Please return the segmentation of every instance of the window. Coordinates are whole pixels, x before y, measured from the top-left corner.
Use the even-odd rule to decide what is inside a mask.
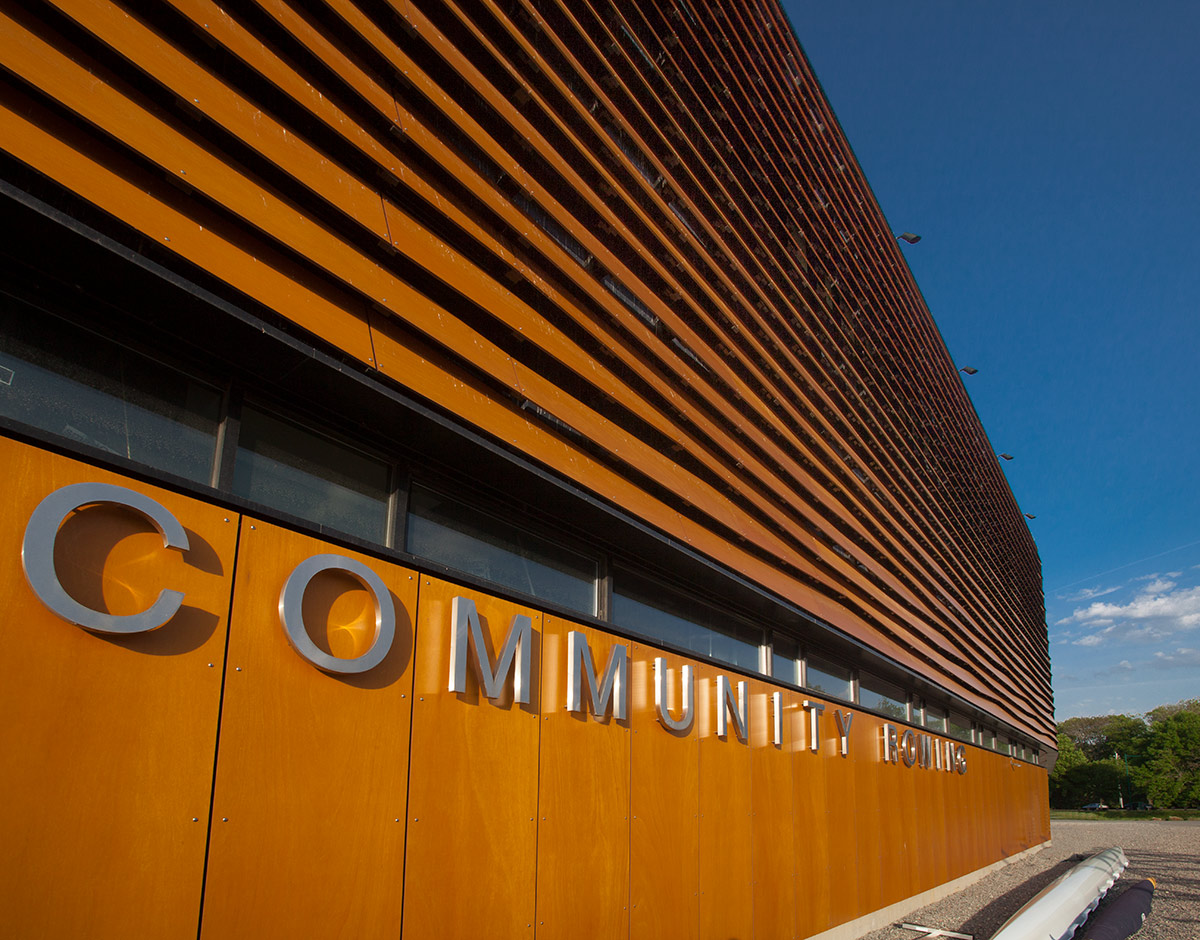
[[[221,403],[221,392],[163,364],[133,352],[21,302],[6,298],[0,301],[0,414],[65,438],[205,485],[211,482]]]
[[[796,686],[802,685],[800,650],[797,641],[791,638],[777,634],[773,637],[772,646],[772,677]]]
[[[925,709],[925,726],[933,731],[944,734],[946,731],[946,711],[940,707],[927,705]]]
[[[830,697],[852,702],[852,671],[848,668],[813,655],[808,655],[805,660],[805,687]]]
[[[456,500],[421,487],[414,487],[410,496],[406,548],[410,552],[507,587],[593,616],[596,611],[596,589],[599,567],[597,559],[571,550]]]
[[[380,544],[386,543],[389,500],[389,465],[306,428],[248,406],[242,412],[234,472],[233,493],[283,512]]]
[[[860,677],[859,686],[859,704],[880,713],[899,720],[908,720],[907,697],[903,689],[893,684],[864,672]]]
[[[711,606],[659,583],[625,571],[618,571],[614,579],[612,620],[617,625],[646,636],[749,670],[759,671],[760,667],[760,648],[763,642],[762,632]]]
[[[970,719],[950,711],[947,732],[952,737],[964,741],[970,742],[973,740],[972,729],[972,725]]]

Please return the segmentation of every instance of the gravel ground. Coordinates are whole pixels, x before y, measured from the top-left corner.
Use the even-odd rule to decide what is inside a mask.
[[[973,935],[976,940],[988,940],[1005,921],[1042,888],[1083,859],[1117,845],[1124,850],[1130,864],[1101,903],[1101,909],[1131,885],[1150,877],[1157,882],[1150,915],[1135,936],[1136,940],[1200,940],[1200,821],[1094,821],[1054,820],[1051,826],[1052,844],[1036,854],[998,870],[963,891],[903,917],[903,921]],[[862,940],[918,940],[925,935],[891,926],[866,935]],[[1084,927],[1075,934],[1076,938],[1087,936]]]

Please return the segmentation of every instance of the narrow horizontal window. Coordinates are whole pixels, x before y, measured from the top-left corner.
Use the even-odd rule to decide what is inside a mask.
[[[599,566],[597,560],[456,500],[422,487],[414,487],[410,495],[406,532],[406,548],[410,553],[438,562],[466,573],[589,615],[595,615]]]
[[[774,635],[772,642],[772,676],[781,681],[797,686],[801,685],[801,662],[799,646],[796,641],[788,637]]]
[[[239,432],[233,483],[233,493],[272,508],[382,545],[386,540],[389,497],[389,465],[319,433],[258,409],[247,407],[243,409]]]
[[[805,687],[829,697],[852,702],[852,673],[849,668],[810,654],[805,661]]]
[[[906,693],[898,686],[870,674],[864,673],[860,676],[859,687],[859,705],[899,720],[907,720],[908,716]]]
[[[741,622],[713,607],[659,583],[624,571],[618,571],[614,579],[612,620],[618,626],[696,653],[749,670],[760,671],[760,648],[763,642],[763,631]]]
[[[946,714],[944,709],[932,706],[927,706],[925,710],[925,726],[931,730],[944,734],[946,731]]]
[[[947,727],[947,734],[952,737],[969,742],[973,740],[971,721],[966,717],[950,712]]]
[[[211,481],[221,402],[219,390],[22,302],[6,298],[0,300],[0,414],[70,440],[203,484]]]

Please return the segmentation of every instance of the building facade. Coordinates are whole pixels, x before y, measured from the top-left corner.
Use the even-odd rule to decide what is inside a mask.
[[[1047,785],[1054,730],[1039,556],[957,372],[788,22],[775,2],[591,4],[574,0],[262,0],[225,9],[202,0],[65,0],[0,7],[0,265],[0,443],[7,480],[0,551],[3,630],[0,920],[12,937],[737,937],[857,936],[871,921],[1049,839]]]

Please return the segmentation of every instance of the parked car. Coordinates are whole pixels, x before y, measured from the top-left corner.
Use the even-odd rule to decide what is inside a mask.
[[[1100,802],[1088,803],[1081,808],[1085,811],[1103,811],[1109,808],[1107,805]]]

